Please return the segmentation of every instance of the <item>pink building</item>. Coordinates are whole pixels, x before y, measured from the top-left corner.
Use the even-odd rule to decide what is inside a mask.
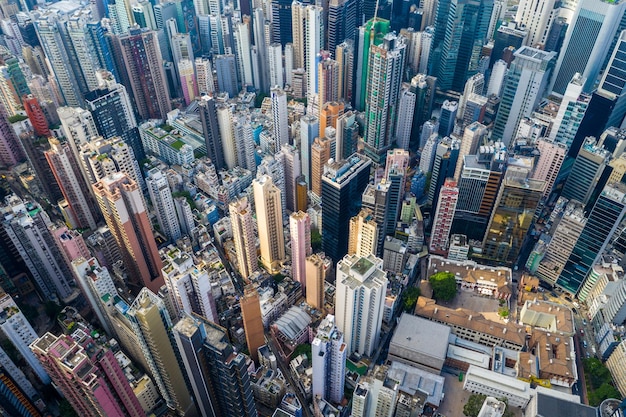
[[[91,258],[90,252],[81,234],[74,230],[69,230],[64,226],[51,230],[56,242],[65,258],[68,267],[71,267],[71,262],[75,259],[82,257],[87,259]]]
[[[302,211],[298,211],[291,214],[289,219],[290,223],[291,245],[292,269],[292,276],[293,280],[299,282],[304,294],[306,287],[306,258],[312,254],[310,231],[310,218],[308,214]]]
[[[185,99],[185,104],[188,105],[197,97],[199,96],[198,87],[194,70],[193,63],[189,59],[184,59],[179,62],[178,67],[180,76],[180,80],[184,99]]]
[[[545,139],[541,139],[537,141],[537,148],[540,152],[540,156],[538,160],[532,176],[533,179],[544,180],[546,184],[543,196],[547,197],[551,191],[560,169],[567,153],[567,145],[560,143],[552,143]]]
[[[434,218],[429,249],[431,253],[440,254],[446,254],[450,232],[459,195],[459,191],[456,180],[448,177],[441,188],[438,202]]]

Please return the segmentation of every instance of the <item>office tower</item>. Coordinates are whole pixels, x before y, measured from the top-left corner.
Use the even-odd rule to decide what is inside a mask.
[[[68,14],[76,10],[78,6],[72,6],[71,10],[65,10],[45,9],[34,22],[42,47],[59,89],[65,104],[69,106],[82,106],[83,102],[82,93],[88,91],[82,73],[77,73],[80,69],[74,49],[71,43],[66,24],[68,18]]]
[[[358,2],[355,0],[331,0],[328,4],[328,17],[326,50],[334,52],[336,47],[347,39],[353,39],[360,20],[357,15]]]
[[[591,92],[596,82],[606,58],[610,52],[609,47],[617,32],[619,23],[626,9],[626,3],[609,3],[598,0],[580,0],[576,12],[568,28],[560,55],[555,68],[555,75],[552,82],[552,91],[559,94],[564,94],[567,84],[575,73],[579,73],[587,79],[583,87],[583,91]]]
[[[335,323],[335,316],[331,315],[327,315],[322,321],[319,326],[315,337],[311,343],[312,349],[312,357],[313,379],[312,396],[319,396],[324,399],[333,403],[338,404],[342,401],[344,394],[344,386],[347,352],[347,347],[343,339],[343,334],[338,329]]]
[[[93,417],[103,415],[119,417],[130,415],[136,416],[145,415],[141,407],[128,409],[118,402],[120,398],[116,394],[116,388],[122,389],[121,383],[116,386],[110,383],[102,372],[91,359],[88,354],[88,349],[83,347],[69,335],[56,336],[51,333],[47,333],[32,343],[31,349],[39,359],[50,375],[55,385],[67,400],[75,411],[81,415]],[[113,360],[109,364],[116,367],[118,372],[123,375],[122,371],[113,354],[108,350]],[[122,376],[126,385],[128,385],[127,393],[134,396],[126,379]],[[133,405],[137,406],[138,402],[135,396]]]
[[[370,67],[369,63],[370,55],[369,50],[372,45],[380,45],[385,35],[389,33],[390,29],[390,23],[386,20],[377,18],[369,20],[362,26],[358,28],[356,38],[356,44],[353,49],[357,51],[358,56],[353,52],[353,60],[356,64],[354,95],[354,105],[357,111],[364,111],[366,107],[366,101],[368,84],[370,79],[369,73]]]
[[[555,52],[547,52],[524,46],[514,53],[515,59],[509,69],[493,130],[492,139],[501,140],[506,144],[512,143],[515,138],[513,136],[521,119],[530,116],[543,96],[550,78],[556,56]]]
[[[95,230],[98,216],[86,183],[84,179],[78,163],[69,146],[68,142],[60,143],[58,139],[52,137],[49,138],[50,150],[45,152],[46,159],[50,165],[53,174],[69,207],[70,223],[73,228],[81,228]]]
[[[300,283],[303,293],[306,293],[306,286],[307,282],[306,273],[306,260],[312,253],[310,231],[310,218],[308,214],[302,211],[298,211],[291,214],[289,218],[291,241],[292,278],[292,279]]]
[[[214,56],[214,61],[217,77],[217,83],[219,92],[225,92],[229,94],[229,97],[236,97],[239,92],[236,63],[235,56],[231,54],[227,54],[225,55],[218,55]]]
[[[338,62],[330,58],[325,51],[321,60],[318,64],[318,83],[319,107],[323,108],[326,103],[335,102],[339,101],[340,97],[339,85],[340,69]]]
[[[146,180],[151,201],[156,214],[157,221],[161,232],[169,239],[174,242],[181,237],[181,233],[175,209],[171,190],[169,186],[167,178],[163,174],[158,168],[153,168],[148,173]]]
[[[207,96],[203,96],[198,100],[198,104],[200,116],[200,120],[202,124],[203,134],[208,157],[215,166],[216,170],[220,171],[226,167],[223,151],[217,116],[216,104],[214,98]]]
[[[583,207],[579,202],[571,201],[565,208],[550,240],[545,249],[545,253],[539,264],[535,273],[538,278],[547,282],[551,285],[555,284],[567,262],[578,239],[582,232],[587,220],[584,215]]]
[[[527,232],[532,223],[534,214],[545,187],[545,182],[530,178],[528,169],[514,166],[510,166],[505,173],[483,241],[483,256],[487,259],[511,265],[515,264]]]
[[[244,290],[244,295],[240,299],[241,312],[246,338],[246,343],[252,359],[259,364],[258,355],[258,348],[265,344],[264,329],[259,299],[259,295],[256,289],[249,285]]]
[[[180,78],[180,83],[182,88],[183,96],[186,105],[188,105],[199,95],[193,64],[189,59],[184,59],[178,62],[178,67]]]
[[[392,220],[392,216],[388,215],[392,212],[390,197],[391,184],[385,178],[375,185],[368,184],[365,189],[362,196],[362,206],[371,211],[374,219],[378,226],[378,240],[374,254],[382,254],[385,235],[392,233],[396,222]]]
[[[271,38],[272,42],[280,42],[283,46],[293,41],[292,22],[292,0],[271,0]]]
[[[148,216],[138,184],[123,173],[118,172],[110,175],[93,185],[94,190],[98,204],[108,226],[122,252],[122,259],[132,281],[137,288],[145,287],[157,292],[164,284],[160,271],[162,265]]]
[[[342,159],[347,158],[356,151],[359,134],[359,127],[356,121],[356,113],[352,111],[348,111],[337,118],[336,127],[335,154],[337,159]]]
[[[156,32],[142,28],[132,28],[128,34],[120,37],[119,41],[123,59],[130,81],[131,87],[138,113],[141,119],[166,119],[166,115],[171,109],[170,98],[162,62],[161,53]]]
[[[618,227],[620,221],[626,212],[626,195],[622,184],[612,184],[605,187],[601,193],[591,211],[576,243],[555,284],[573,295],[586,295],[593,282],[588,282],[589,272],[600,257]],[[581,291],[585,288],[585,292]]]
[[[582,93],[583,86],[586,80],[577,72],[569,82],[550,131],[549,138],[552,140],[565,145],[569,149],[573,142],[590,101],[590,96]]]
[[[31,93],[22,97],[22,102],[27,115],[33,127],[34,131],[37,136],[42,136],[47,137],[51,136],[51,134],[46,117],[38,101]]]
[[[481,73],[477,73],[471,77],[466,81],[463,93],[460,98],[458,104],[457,115],[460,120],[465,112],[465,108],[468,100],[471,94],[475,94],[482,95],[484,89],[485,81],[484,75]]]
[[[350,103],[352,102],[352,93],[354,77],[354,67],[355,63],[354,46],[354,41],[350,38],[337,45],[334,55],[339,67],[339,75],[338,88],[340,96],[345,102]]]
[[[388,281],[386,275],[382,268],[383,260],[372,255],[365,257],[354,255],[347,255],[337,263],[335,314],[337,329],[343,333],[346,346],[347,355],[357,352],[362,355],[371,356],[379,342],[386,292]]]
[[[504,84],[505,77],[508,71],[508,65],[504,60],[499,60],[494,63],[488,85],[487,90],[487,96],[495,95],[499,97],[501,96],[502,88]]]
[[[287,104],[287,95],[281,88],[271,88],[271,101],[274,139],[276,143],[281,145],[289,143],[289,128]]]
[[[626,63],[622,56],[626,51],[626,31],[622,31],[619,36],[614,49],[598,86],[597,93],[611,99],[615,102],[615,106],[606,124],[606,127],[617,126],[621,126],[626,112],[626,75],[624,71],[626,68]]]
[[[300,118],[300,147],[301,155],[300,159],[301,163],[301,172],[309,186],[311,185],[311,153],[314,140],[319,137],[319,119],[311,115],[305,115]]]
[[[507,22],[509,23],[502,24],[495,33],[493,49],[490,56],[490,64],[502,59],[507,50],[518,49],[524,44],[528,34],[528,32],[525,27],[519,25],[515,22]],[[528,46],[535,47],[532,44]]]
[[[602,189],[607,180],[604,173],[607,168],[610,158],[610,152],[596,145],[594,138],[589,138],[580,150],[568,176],[562,191],[561,196],[570,200],[575,200],[585,205],[589,203],[595,189]]]
[[[317,196],[322,197],[322,177],[324,173],[324,167],[331,157],[331,144],[329,139],[325,137],[316,137],[311,148],[311,178],[310,183],[311,189]]]
[[[478,149],[478,147],[482,145],[483,141],[486,137],[487,133],[487,127],[478,122],[474,122],[465,128],[464,131],[460,146],[453,178],[460,179],[461,172],[463,167],[464,157],[467,155],[474,155]]]
[[[450,135],[454,131],[454,126],[457,116],[458,111],[459,103],[455,101],[451,101],[446,100],[442,105],[439,120],[439,124],[438,133],[441,137],[445,137]]]
[[[440,90],[452,90],[460,92],[464,87],[466,79],[478,72],[481,50],[489,34],[487,32],[494,3],[493,0],[482,0],[478,2],[471,2],[464,0],[446,0],[438,2],[434,25],[435,29],[429,74],[437,75]]]
[[[396,143],[398,147],[407,150],[409,150],[411,136],[412,124],[414,115],[416,99],[416,94],[410,90],[409,85],[403,85],[399,96],[398,109],[398,116],[396,122]]]
[[[322,245],[324,252],[336,262],[341,259],[346,252],[348,245],[349,219],[358,213],[360,208],[361,196],[368,183],[371,160],[354,153],[349,159],[334,161],[325,165],[323,175],[321,179],[321,196],[324,203],[322,210]]]
[[[72,295],[72,278],[68,266],[63,262],[63,258],[48,228],[52,223],[47,214],[36,202],[24,201],[12,195],[8,201],[4,217],[4,227],[8,236],[12,241],[31,274],[40,293],[45,299],[52,300],[56,298],[64,299]]]
[[[194,407],[185,379],[178,360],[179,356],[173,334],[170,330],[173,326],[170,317],[163,301],[148,288],[143,288],[125,314],[129,319],[133,329],[138,338],[153,377],[168,407],[183,415]]]
[[[267,52],[268,45],[274,42],[280,42],[284,46],[292,40],[286,38],[291,36],[291,2],[287,0],[275,0],[272,2],[271,19],[266,20],[264,13],[264,9],[260,7],[255,8],[253,14],[253,28],[254,46],[251,50],[251,57],[253,70],[254,84],[267,94],[270,89],[270,85]],[[274,1],[281,2],[287,7],[280,10],[281,18],[284,16],[288,21],[281,22],[286,25],[287,32],[276,32],[277,24],[281,25],[274,17]],[[285,36],[285,42],[280,41],[279,36]],[[271,38],[269,43],[267,37]]]
[[[256,244],[256,238],[254,233],[254,229],[251,209],[248,201],[245,197],[230,203],[229,208],[230,217],[237,260],[238,273],[246,280],[253,272],[257,271],[258,267]]]
[[[249,376],[247,370],[247,357],[241,353],[235,351],[229,340],[226,330],[211,322],[188,316],[181,319],[174,327],[173,332],[186,371],[190,381],[196,404],[201,415],[207,417],[255,417],[257,414]]]
[[[325,267],[323,259],[318,254],[314,254],[307,257],[305,262],[306,282],[306,300],[307,304],[316,309],[323,310],[325,302],[324,297]]]
[[[398,115],[398,100],[400,93],[406,45],[403,38],[392,33],[385,35],[379,46],[374,43],[368,49],[369,56],[366,89],[366,122],[363,140],[366,146],[366,152],[377,161],[382,158],[395,137],[395,122]]]
[[[0,106],[0,165],[6,168],[11,168],[24,160],[25,156],[23,148],[11,124],[8,119],[8,115],[4,106]]]
[[[515,22],[527,29],[528,35],[524,44],[533,47],[537,47],[538,45],[545,46],[547,41],[548,37],[553,21],[558,17],[560,7],[555,0],[546,1],[532,0],[523,0],[519,4],[515,18]]]
[[[414,150],[416,146],[421,149],[430,135],[426,135],[420,142],[420,135],[424,125],[431,117],[435,94],[436,78],[422,74],[418,74],[411,79],[411,91],[415,93],[416,97],[415,101],[416,105],[413,115],[413,119],[410,143]],[[438,130],[438,128],[432,131]]]
[[[379,240],[378,236],[379,232],[379,227],[372,211],[368,208],[362,208],[358,215],[351,218],[349,226],[349,236],[348,249],[347,253],[350,255],[357,254],[355,255],[366,257],[371,254],[376,256]]]
[[[268,52],[269,56],[270,84],[273,87],[284,88],[283,62],[282,47],[280,43],[274,43],[269,46]]]
[[[271,176],[264,175],[253,181],[253,189],[259,237],[261,258],[260,260],[266,270],[271,273],[275,273],[279,271],[281,263],[285,260],[285,251],[283,225],[282,217],[281,194],[279,188],[274,185]]]
[[[145,27],[153,30],[157,29],[153,8],[151,3],[147,0],[141,0],[132,6],[132,11],[133,19],[139,26],[143,28]]]
[[[543,196],[548,197],[551,192],[561,167],[565,159],[567,149],[565,145],[558,143],[554,143],[542,138],[536,144],[540,154],[535,166],[532,178],[544,181],[546,184]]]
[[[446,254],[448,246],[450,232],[459,195],[459,189],[457,186],[457,181],[453,178],[447,178],[444,183],[439,194],[439,199],[434,217],[429,249],[430,253],[442,254]]]
[[[428,201],[432,206],[433,211],[436,207],[437,197],[439,195],[439,191],[443,184],[446,178],[453,177],[457,164],[460,147],[460,141],[456,139],[444,138],[437,145],[435,149],[434,160],[432,166],[430,187],[428,191]]]
[[[14,301],[13,298],[2,290],[0,293],[0,307],[2,311],[0,315],[0,328],[6,337],[32,370],[40,381],[46,385],[50,383],[50,377],[30,349],[29,345],[37,339],[38,335]]]

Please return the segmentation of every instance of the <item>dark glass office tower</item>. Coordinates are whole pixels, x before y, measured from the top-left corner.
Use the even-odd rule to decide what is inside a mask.
[[[206,96],[198,100],[198,105],[205,143],[207,155],[211,160],[215,166],[216,170],[219,171],[226,167],[223,151],[221,137],[219,132],[216,107],[214,99]]]
[[[602,254],[606,246],[617,229],[620,222],[626,212],[626,190],[623,184],[613,184],[605,187],[590,213],[586,224],[556,283],[556,285],[573,294],[577,294],[583,286],[593,265]]]
[[[272,14],[272,33],[271,35],[272,43],[280,43],[284,48],[287,43],[291,43],[293,41],[292,28],[292,15],[291,10],[292,0],[271,0]]]

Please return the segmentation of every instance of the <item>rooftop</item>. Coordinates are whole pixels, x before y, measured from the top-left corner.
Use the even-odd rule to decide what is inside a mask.
[[[448,345],[448,339],[451,332],[450,327],[410,314],[403,313],[401,317],[391,341],[390,347],[395,346],[415,352],[422,352],[430,356],[434,356],[445,361]]]

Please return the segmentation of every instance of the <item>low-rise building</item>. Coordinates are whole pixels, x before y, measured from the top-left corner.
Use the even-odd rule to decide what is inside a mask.
[[[507,404],[493,397],[487,397],[484,402],[478,414],[478,417],[502,417],[506,410]]]
[[[463,388],[473,393],[485,395],[497,398],[506,398],[510,406],[524,408],[530,402],[532,395],[532,391],[529,384],[518,379],[485,369],[471,365],[466,373]]]
[[[558,332],[570,336],[574,334],[575,330],[572,310],[563,305],[545,301],[540,301],[535,299],[531,301],[527,300],[524,304],[520,312],[519,319],[520,323],[543,329],[549,332]]]

